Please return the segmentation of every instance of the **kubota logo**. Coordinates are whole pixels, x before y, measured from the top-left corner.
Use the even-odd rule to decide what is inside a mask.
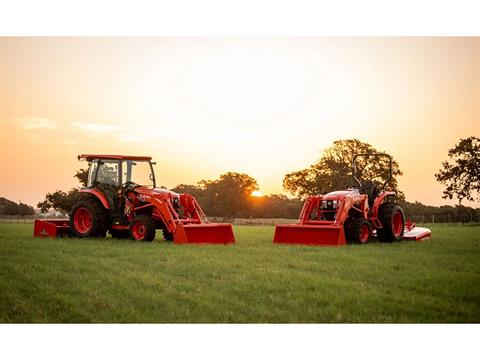
[[[148,195],[140,194],[139,197],[140,201],[144,202],[148,202],[146,201],[150,200],[151,197]]]

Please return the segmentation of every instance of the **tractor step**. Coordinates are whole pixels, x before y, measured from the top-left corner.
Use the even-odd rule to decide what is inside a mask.
[[[273,243],[308,245],[327,246],[333,246],[346,245],[345,235],[343,226],[327,225],[311,225],[289,224],[275,225],[275,233]]]
[[[235,243],[232,225],[228,223],[207,223],[203,224],[177,224],[177,230],[174,234],[174,243],[181,244],[231,244]]]
[[[34,237],[60,237],[69,236],[69,219],[36,219],[34,223]]]

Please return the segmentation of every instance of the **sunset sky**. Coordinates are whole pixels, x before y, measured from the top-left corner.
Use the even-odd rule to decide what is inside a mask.
[[[282,180],[286,173],[307,167],[320,157],[323,150],[338,139],[357,138],[393,155],[404,172],[398,183],[409,200],[435,205],[456,203],[441,198],[443,187],[435,181],[434,174],[447,158],[447,151],[463,137],[480,135],[480,38],[0,38],[0,196],[34,205],[48,192],[78,186],[72,174],[82,165],[75,156],[82,153],[150,155],[156,160],[156,181],[170,188],[180,183],[193,184],[202,179],[213,179],[228,171],[244,172],[257,179],[263,194],[282,193]]]

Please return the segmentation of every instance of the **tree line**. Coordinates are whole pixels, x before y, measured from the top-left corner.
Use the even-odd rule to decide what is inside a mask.
[[[419,202],[410,202],[404,201],[399,203],[402,207],[407,218],[411,219],[412,221],[419,222],[427,221],[430,222],[471,222],[469,221],[479,222],[480,218],[480,208],[474,208],[458,204],[454,206],[447,205],[435,206],[425,205]]]
[[[188,193],[196,197],[207,216],[230,218],[298,218],[304,200],[307,196],[321,194],[358,186],[352,177],[352,161],[355,154],[365,154],[370,156],[357,159],[357,177],[363,180],[371,180],[380,188],[389,177],[389,168],[388,159],[374,154],[389,155],[357,139],[335,140],[332,145],[326,149],[318,161],[306,168],[286,174],[283,180],[283,189],[293,197],[277,194],[258,197],[252,196],[253,192],[259,189],[257,180],[245,173],[228,172],[213,180],[201,180],[196,184],[180,184],[170,190],[180,193]],[[395,191],[407,215],[436,214],[450,216],[480,211],[460,205],[463,199],[480,200],[480,139],[473,137],[459,140],[461,141],[447,153],[451,159],[442,163],[443,168],[435,175],[438,181],[445,185],[444,198],[456,197],[460,204],[454,207],[448,206],[437,207],[424,205],[418,202],[412,203],[405,201],[405,193],[399,188],[398,179],[402,172],[397,161],[392,159],[392,179],[385,185],[386,190]],[[59,190],[46,194],[45,199],[36,206],[44,213],[52,208],[66,214],[81,195],[76,188],[67,192]],[[87,182],[87,170],[80,170],[74,175],[84,187]]]
[[[28,205],[21,202],[17,203],[2,197],[0,197],[0,215],[22,216],[22,217],[36,214],[35,213],[34,208]]]

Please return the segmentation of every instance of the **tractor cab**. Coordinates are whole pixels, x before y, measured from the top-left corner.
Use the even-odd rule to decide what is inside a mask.
[[[97,155],[80,155],[78,159],[86,159],[89,163],[87,187],[83,190],[87,192],[96,191],[100,191],[105,197],[112,212],[112,217],[114,218],[119,216],[123,209],[125,202],[124,198],[126,194],[127,190],[132,190],[138,187],[148,188],[152,189],[155,188],[155,178],[152,163],[150,157],[119,156]]]
[[[139,186],[153,188],[155,187],[155,178],[152,163],[149,158],[145,158],[137,159],[133,157],[119,157],[119,159],[104,158],[86,159],[90,162],[89,169],[87,187],[115,187],[119,188],[123,186]]]

